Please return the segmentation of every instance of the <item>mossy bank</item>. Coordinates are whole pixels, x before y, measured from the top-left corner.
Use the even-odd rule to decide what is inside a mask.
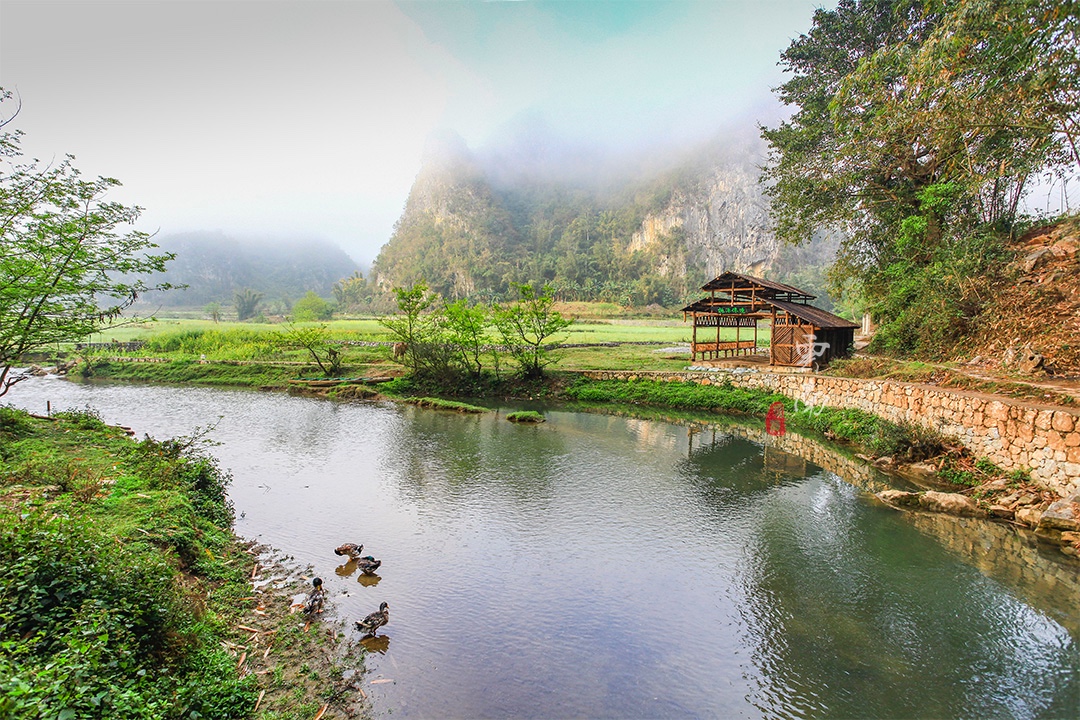
[[[229,478],[201,448],[198,436],[165,441],[131,439],[124,430],[105,425],[92,410],[60,412],[51,418],[38,418],[7,407],[0,409],[0,718],[308,718],[327,705],[326,718],[355,711],[345,677],[363,661],[350,657],[344,637],[330,625],[303,634],[300,618],[289,614],[289,601],[301,580],[253,591],[259,554],[232,534],[233,511],[226,494]],[[294,672],[306,662],[309,674]]]

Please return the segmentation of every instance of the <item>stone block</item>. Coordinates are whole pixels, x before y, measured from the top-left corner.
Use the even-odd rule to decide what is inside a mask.
[[[1047,446],[1055,451],[1059,450],[1063,451],[1067,448],[1063,437],[1057,432],[1053,430],[1049,430],[1046,434],[1047,442]]]
[[[1038,524],[1043,512],[1034,507],[1029,506],[1018,509],[1015,514],[1016,521],[1035,528]]]
[[[1035,422],[1035,427],[1042,430],[1051,430],[1053,411],[1043,410],[1036,415]]]
[[[965,517],[985,517],[986,513],[970,497],[957,493],[944,493],[933,491],[928,491],[922,494],[919,503],[920,507],[927,510]]]
[[[1053,502],[1041,515],[1038,525],[1040,530],[1052,529],[1060,531],[1080,532],[1080,497],[1075,496]]]
[[[1068,433],[1072,431],[1075,425],[1073,416],[1069,413],[1064,411],[1055,411],[1052,420],[1052,428],[1062,433]]]
[[[984,412],[987,417],[994,421],[1002,421],[1008,418],[1008,407],[1001,402],[995,400],[988,404]]]
[[[1080,446],[1080,432],[1072,432],[1065,436],[1065,445],[1068,447],[1076,447]]]
[[[910,492],[890,489],[876,493],[876,497],[887,504],[902,507],[918,507],[920,503],[920,494],[916,492]]]

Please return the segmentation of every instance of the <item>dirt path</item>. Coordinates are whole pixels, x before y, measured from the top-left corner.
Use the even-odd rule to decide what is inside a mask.
[[[1024,386],[1038,390],[1054,392],[1071,397],[1075,401],[1080,402],[1080,379],[1074,378],[1043,378],[1038,381],[1026,380],[960,366],[955,366],[926,362],[922,362],[921,365],[936,368],[946,372],[962,375],[982,382],[999,383]],[[858,357],[862,357],[889,362],[897,363],[902,362],[886,357],[859,353]],[[995,393],[986,393],[979,391],[972,391],[992,398]],[[933,383],[917,383],[913,384],[933,385]]]

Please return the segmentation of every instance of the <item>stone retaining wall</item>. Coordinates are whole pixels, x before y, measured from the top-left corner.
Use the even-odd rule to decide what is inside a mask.
[[[731,370],[672,372],[593,371],[581,373],[591,379],[680,381],[733,386],[783,394],[810,408],[818,406],[860,409],[896,423],[917,424],[959,441],[977,457],[985,457],[1006,470],[1027,470],[1034,482],[1064,497],[1071,497],[1080,491],[1080,411],[1004,398],[993,399],[978,393],[894,381],[853,379],[794,372],[769,372],[752,369],[735,368]]]

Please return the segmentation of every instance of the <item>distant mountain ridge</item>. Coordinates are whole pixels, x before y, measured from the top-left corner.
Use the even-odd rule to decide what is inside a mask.
[[[723,141],[657,157],[607,158],[560,142],[541,128],[527,127],[497,145],[474,152],[454,133],[444,133],[430,140],[421,167],[393,234],[375,261],[372,277],[382,290],[423,281],[446,297],[505,297],[512,282],[549,283],[562,300],[601,300],[637,305],[655,303],[670,306],[692,296],[706,280],[726,270],[776,277],[788,275],[798,266],[811,292],[822,293],[823,272],[805,272],[831,263],[836,246],[818,242],[793,253],[779,244],[770,230],[767,203],[757,182],[763,147],[759,139]]]
[[[329,297],[334,283],[360,268],[339,246],[327,241],[306,239],[273,240],[239,239],[217,232],[192,232],[167,235],[155,239],[162,249],[176,254],[163,279],[174,284],[187,284],[188,288],[157,293],[147,301],[169,307],[201,307],[210,302],[232,305],[234,292],[245,288],[251,288],[264,294],[264,301],[287,305],[311,290],[323,297]]]

